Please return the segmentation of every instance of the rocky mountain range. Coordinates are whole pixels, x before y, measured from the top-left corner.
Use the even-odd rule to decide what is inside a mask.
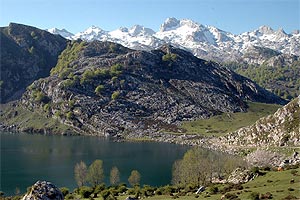
[[[152,50],[164,44],[171,44],[176,47],[190,51],[196,56],[203,59],[216,61],[220,62],[245,61],[258,64],[261,64],[261,59],[259,60],[249,58],[249,54],[253,51],[253,47],[261,47],[273,50],[279,54],[283,54],[300,56],[300,33],[298,29],[288,35],[283,29],[275,30],[267,26],[262,26],[255,30],[236,35],[219,29],[213,26],[203,25],[188,19],[179,20],[175,18],[168,18],[163,23],[157,32],[137,24],[131,28],[125,28],[123,27],[113,31],[105,31],[98,27],[93,26],[82,32],[77,33],[74,35],[65,30],[53,29],[48,29],[48,31],[55,34],[59,34],[69,39],[81,39],[87,41],[99,40],[102,41],[109,41],[121,44],[131,49],[144,50]]]
[[[1,50],[0,57],[1,67],[0,92],[1,94],[0,103],[4,103],[13,100],[19,99],[24,92],[27,86],[31,84],[35,80],[40,78],[49,76],[51,68],[56,65],[59,54],[66,48],[67,40],[60,36],[51,34],[47,32],[34,27],[22,25],[14,23],[10,23],[9,27],[1,27],[0,32]]]
[[[207,118],[213,115],[224,112],[234,112],[247,111],[245,100],[272,103],[284,104],[285,101],[260,87],[252,81],[241,76],[216,63],[199,59],[188,52],[166,44],[155,50],[150,51],[132,50],[115,43],[95,41],[90,42],[78,41],[72,41],[60,55],[56,66],[51,71],[51,76],[33,82],[21,99],[21,105],[27,109],[37,111],[52,118],[57,118],[63,123],[73,127],[76,131],[96,135],[114,136],[119,135],[125,136],[127,133],[142,134],[163,129],[176,128],[176,124],[182,121],[200,118]]]

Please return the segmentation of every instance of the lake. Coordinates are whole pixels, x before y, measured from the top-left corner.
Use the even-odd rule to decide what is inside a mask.
[[[109,184],[109,176],[110,170],[113,166],[117,166],[120,172],[120,177],[121,181],[126,183],[131,171],[135,169],[139,171],[141,175],[141,185],[146,184],[155,186],[159,186],[169,184],[171,180],[171,176],[172,166],[175,160],[182,158],[183,155],[190,147],[172,144],[151,142],[123,142],[119,143],[97,137],[79,136],[51,136],[37,135],[4,133],[0,132],[1,140],[1,180],[0,191],[2,191],[7,195],[14,195],[17,187],[22,193],[26,192],[26,188],[32,185],[38,180],[45,180],[50,181],[59,187],[67,187],[72,190],[76,187],[76,183],[74,179],[74,165],[82,160],[89,166],[95,159],[99,159],[103,160],[106,185]]]

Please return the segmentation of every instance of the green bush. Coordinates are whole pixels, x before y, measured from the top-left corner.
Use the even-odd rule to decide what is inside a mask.
[[[249,198],[252,200],[259,200],[260,199],[259,196],[260,196],[259,193],[255,192],[251,192],[253,193],[250,193]]]
[[[65,198],[69,193],[69,189],[65,187],[61,187],[63,188],[60,188],[60,190],[62,193]]]
[[[120,93],[119,91],[114,91],[116,92],[113,92],[111,96],[112,100],[115,100],[119,97]]]
[[[272,199],[273,197],[271,193],[269,192],[265,193],[267,194],[262,194],[260,195],[260,199]]]
[[[219,188],[217,186],[213,186],[209,188],[209,193],[212,194],[217,194],[219,192]]]
[[[47,104],[50,100],[48,96],[47,96],[42,92],[38,90],[34,90],[32,93],[32,95],[35,101],[39,103],[43,103]]]
[[[112,66],[111,66],[110,70],[110,74],[112,77],[115,76],[119,76],[122,72],[123,67],[122,66],[121,64],[116,64]]]
[[[102,193],[100,193],[103,198],[103,199],[107,199],[110,195],[110,191],[107,189],[104,190],[100,192]]]
[[[69,43],[66,48],[59,56],[58,61],[55,67],[51,69],[51,75],[58,74],[64,70],[65,68],[69,68],[74,66],[71,66],[71,63],[76,60],[79,56],[80,51],[85,48],[87,42],[73,41]]]
[[[106,186],[105,188],[105,184],[98,184],[100,185],[96,185],[96,187],[94,189],[94,194],[98,194],[105,190]]]
[[[290,173],[295,176],[297,175],[298,171],[294,169],[293,170],[292,169]]]
[[[93,189],[89,187],[85,186],[83,186],[79,188],[79,194],[80,194],[82,198],[89,198],[89,196],[93,193]]]
[[[162,60],[165,62],[175,61],[177,57],[177,54],[172,53],[168,53],[162,56]]]
[[[75,196],[72,194],[70,193],[68,194],[63,198],[67,200],[71,199],[75,199]]]
[[[105,90],[104,89],[104,86],[102,85],[98,85],[95,90],[95,93],[98,95],[100,95],[101,91]]]
[[[66,114],[66,118],[69,120],[73,118],[74,116],[72,111],[70,111]]]
[[[290,194],[284,198],[282,199],[285,200],[297,200],[298,198],[297,197]]]
[[[148,185],[144,185],[144,186],[141,191],[142,195],[146,197],[153,196],[154,194],[155,188],[152,187]]]
[[[233,193],[226,193],[225,196],[226,199],[235,200],[239,199],[237,195]]]

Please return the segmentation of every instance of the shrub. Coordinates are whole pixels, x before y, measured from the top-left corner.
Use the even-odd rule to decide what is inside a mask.
[[[113,76],[119,76],[122,72],[123,67],[122,66],[121,64],[116,64],[112,66],[111,65],[110,71],[110,75]]]
[[[118,193],[122,193],[121,194],[126,192],[127,191],[127,187],[124,185],[119,185],[118,188]]]
[[[105,184],[100,184],[96,185],[96,187],[94,189],[94,194],[98,194],[105,190]]]
[[[144,185],[144,187],[143,187],[141,192],[143,196],[148,197],[149,196],[153,196],[154,194],[155,189],[152,187],[148,185]]]
[[[43,110],[46,112],[49,112],[50,110],[50,105],[48,103],[43,106]]]
[[[293,171],[292,169],[290,173],[295,176],[297,176],[295,175],[299,172],[297,170],[293,169]]]
[[[219,190],[217,186],[213,186],[209,188],[209,193],[212,194],[216,194],[220,191]]]
[[[262,194],[260,195],[260,199],[272,199],[273,197],[271,193],[269,192],[265,193],[267,194]]]
[[[250,193],[249,198],[252,200],[259,200],[260,198],[259,197],[259,193],[255,192],[251,192],[253,193]]]
[[[251,170],[251,172],[255,174],[259,174],[260,173],[259,168],[260,167],[253,167]]]
[[[226,193],[225,196],[226,199],[234,200],[239,198],[238,197],[236,194],[232,193]]]
[[[120,93],[119,91],[117,91],[113,92],[113,94],[111,96],[112,100],[115,100],[119,97]]]
[[[290,194],[284,198],[282,199],[285,200],[297,200],[298,198],[297,197]]]
[[[294,191],[296,189],[292,188],[288,188],[288,191]]]
[[[177,54],[172,53],[168,53],[162,56],[162,60],[165,62],[170,61],[175,61],[177,57]]]
[[[63,198],[67,200],[71,199],[75,199],[75,196],[72,194],[70,193],[68,194]]]
[[[32,95],[35,101],[40,103],[44,103],[46,104],[50,101],[49,97],[46,96],[43,92],[36,90],[35,89],[32,93]]]
[[[109,197],[110,193],[110,191],[106,189],[102,191],[100,192],[102,193],[100,193],[103,198],[103,199],[107,199]]]
[[[100,95],[101,91],[105,90],[104,89],[104,86],[102,85],[98,85],[95,90],[95,93],[98,95]]]
[[[83,186],[79,188],[79,194],[80,194],[82,198],[87,198],[93,193],[93,189],[89,187],[85,186]]]
[[[74,117],[72,111],[70,111],[66,114],[66,118],[69,120],[73,118]]]
[[[60,188],[60,190],[62,193],[65,198],[69,193],[69,189],[65,187],[61,187],[63,188]]]

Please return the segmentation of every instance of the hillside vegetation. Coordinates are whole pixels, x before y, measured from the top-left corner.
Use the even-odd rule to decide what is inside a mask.
[[[275,113],[276,110],[282,106],[274,104],[268,104],[252,102],[247,102],[248,107],[247,112],[229,113],[224,113],[220,115],[214,116],[208,119],[203,119],[192,121],[187,122],[183,122],[180,128],[184,129],[186,134],[200,134],[206,136],[220,136],[225,134],[229,132],[232,132],[242,127],[252,125],[256,121],[262,117]]]

